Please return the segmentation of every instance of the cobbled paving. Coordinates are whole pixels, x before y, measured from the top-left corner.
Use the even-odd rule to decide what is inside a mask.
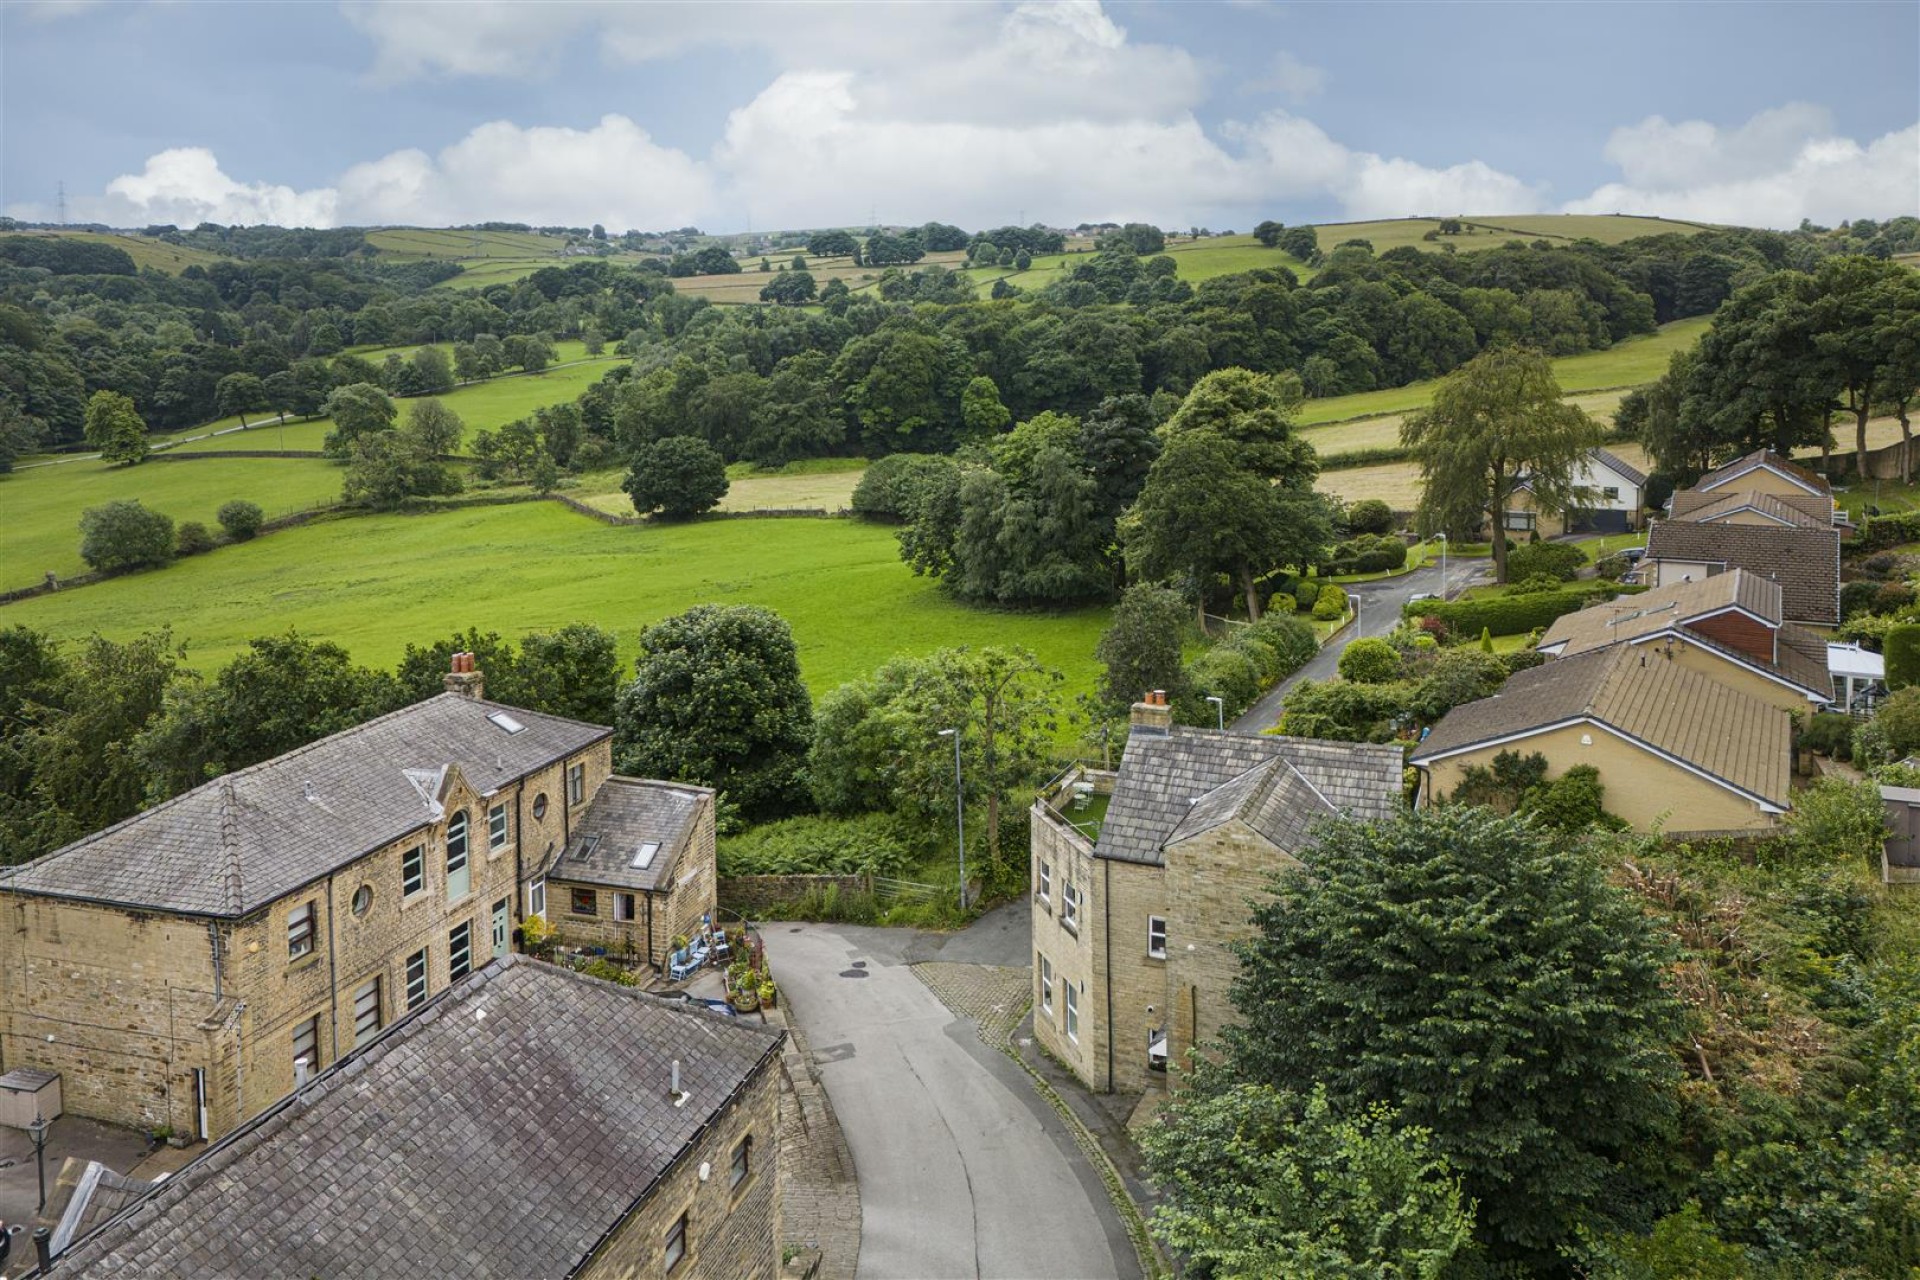
[[[783,1010],[769,1012],[787,1026],[788,1038],[783,1051],[781,1094],[781,1160],[779,1172],[783,1219],[782,1244],[814,1248],[821,1251],[820,1280],[853,1280],[858,1262],[862,1224],[859,1191],[852,1156],[826,1094],[812,1070],[810,1053],[803,1032],[785,1019]]]
[[[1010,1045],[1012,1034],[1022,1020],[1031,997],[1031,971],[1025,968],[1002,967],[929,961],[910,966],[913,972],[952,1012],[975,1023],[983,1043],[997,1049]]]

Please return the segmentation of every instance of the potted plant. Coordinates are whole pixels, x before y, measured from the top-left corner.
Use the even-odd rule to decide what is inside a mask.
[[[766,1007],[774,1007],[777,1003],[777,988],[769,975],[761,979],[757,991],[759,1003]]]

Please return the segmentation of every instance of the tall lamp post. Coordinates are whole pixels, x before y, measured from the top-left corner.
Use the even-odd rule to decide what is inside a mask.
[[[937,731],[940,737],[951,737],[954,745],[954,763],[956,802],[956,818],[959,864],[959,894],[961,910],[965,910],[967,903],[967,889],[965,880],[964,833],[964,797],[961,767],[961,733],[956,727]]]
[[[1224,733],[1224,707],[1223,698],[1218,696],[1207,696],[1204,700],[1215,705],[1217,717],[1217,728]]]
[[[1446,533],[1442,532],[1435,535],[1441,546],[1441,570],[1442,574],[1439,595],[1442,601],[1447,600],[1447,563],[1448,539]]]
[[[39,1200],[37,1211],[44,1211],[46,1204],[45,1171],[45,1146],[47,1133],[52,1125],[36,1112],[35,1118],[27,1127],[33,1139],[38,1172]]]

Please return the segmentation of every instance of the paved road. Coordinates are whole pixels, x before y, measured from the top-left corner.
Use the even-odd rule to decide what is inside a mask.
[[[920,960],[1005,964],[1026,963],[1027,947],[1019,920],[996,911],[974,929],[948,940],[911,931],[819,924],[768,923],[761,931],[791,1015],[805,1031],[854,1158],[863,1201],[859,1277],[888,1280],[904,1277],[1138,1277],[1137,1260],[1101,1182],[1084,1160],[1060,1117],[1036,1095],[1026,1074],[1006,1056],[980,1043],[970,1024],[956,1018],[906,966]]]
[[[1347,644],[1356,638],[1384,636],[1399,623],[1402,606],[1416,593],[1442,594],[1440,567],[1435,563],[1401,576],[1346,587],[1350,595],[1361,601],[1359,626],[1345,629],[1298,671],[1275,686],[1231,724],[1234,731],[1259,732],[1279,721],[1285,692],[1302,679],[1326,680],[1336,675],[1339,656]],[[1449,597],[1491,570],[1491,560],[1448,560],[1446,593]]]

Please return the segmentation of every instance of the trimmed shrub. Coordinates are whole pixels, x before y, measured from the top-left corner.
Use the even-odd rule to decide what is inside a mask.
[[[1539,576],[1544,576],[1563,581],[1572,581],[1586,562],[1585,555],[1577,546],[1562,543],[1541,542],[1531,543],[1516,549],[1508,556],[1508,574],[1510,579],[1519,580]]]
[[[1368,684],[1378,684],[1399,680],[1402,674],[1402,662],[1399,652],[1384,639],[1370,637],[1353,640],[1343,651],[1338,662],[1338,672],[1343,679]]]
[[[183,557],[201,554],[211,550],[216,544],[215,540],[204,524],[196,521],[183,522],[178,528],[176,535],[176,554]]]
[[[1320,591],[1320,584],[1312,579],[1303,579],[1295,585],[1293,593],[1299,611],[1310,611],[1314,606]]]
[[[1223,643],[1202,654],[1188,668],[1192,683],[1200,694],[1222,697],[1224,705],[1224,714],[1230,718],[1252,704],[1261,691],[1259,673],[1253,660],[1244,652]]]
[[[1889,628],[1884,639],[1886,682],[1889,690],[1898,690],[1920,682],[1920,623],[1904,622]]]
[[[224,504],[218,509],[216,520],[232,539],[237,542],[247,541],[256,536],[264,522],[264,512],[259,505],[250,501],[235,499]]]
[[[1364,499],[1351,504],[1346,510],[1346,522],[1349,531],[1354,534],[1389,534],[1394,530],[1395,518],[1392,509],[1385,501],[1377,499]]]
[[[1312,608],[1312,615],[1316,620],[1329,621],[1341,619],[1347,615],[1347,593],[1337,584],[1328,583],[1322,586]]]
[[[1489,598],[1448,601],[1411,601],[1404,608],[1405,617],[1414,618],[1438,617],[1453,634],[1473,635],[1484,630],[1493,635],[1512,635],[1550,626],[1557,618],[1583,607],[1596,597],[1594,592],[1552,591]]]
[[[1323,575],[1387,572],[1404,567],[1408,552],[1406,544],[1397,537],[1387,536],[1363,535],[1335,546],[1331,559],[1322,568]]]
[[[1873,516],[1864,522],[1855,540],[1859,550],[1870,552],[1920,540],[1920,512]]]

